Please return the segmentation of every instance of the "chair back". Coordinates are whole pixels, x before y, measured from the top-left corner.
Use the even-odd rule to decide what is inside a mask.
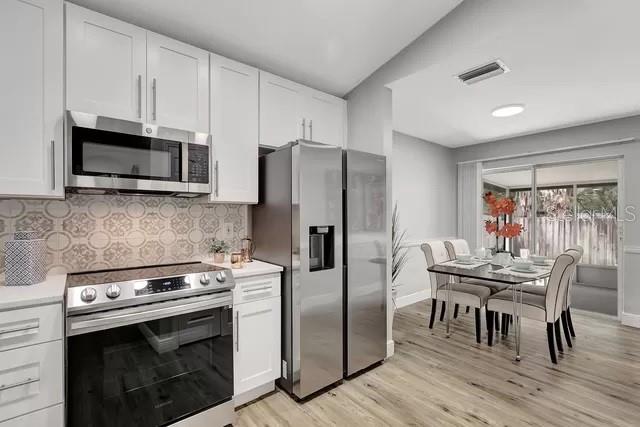
[[[470,250],[469,246],[466,240],[462,239],[457,239],[453,240],[449,240],[444,242],[446,249],[451,260],[456,259],[457,254],[469,254]],[[460,283],[460,277],[454,276],[452,278],[452,282],[456,283]]]
[[[451,260],[451,259],[443,241],[431,241],[422,244],[421,248],[425,256],[428,267]],[[449,281],[449,275],[445,274],[429,272],[429,275],[431,287],[431,292],[432,298],[435,298],[438,288]]]
[[[573,267],[576,262],[575,254],[564,252],[556,258],[549,277],[545,294],[546,322],[554,322],[559,318],[564,306],[568,283],[573,273]]]
[[[575,247],[567,249],[567,251],[573,251],[577,252],[578,258],[576,263],[573,268],[573,273],[569,281],[565,298],[564,305],[564,310],[571,306],[571,294],[572,286],[576,276],[577,265],[581,260],[584,253],[584,248],[579,245],[575,246]]]

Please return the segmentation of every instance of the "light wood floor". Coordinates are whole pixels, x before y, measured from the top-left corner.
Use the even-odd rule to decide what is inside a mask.
[[[483,314],[483,344],[475,344],[472,311],[457,318],[451,338],[445,338],[444,323],[437,322],[432,331],[425,324],[431,303],[423,302],[398,310],[394,322],[395,355],[382,365],[340,385],[303,404],[299,404],[280,391],[239,410],[237,426],[321,426],[404,425],[421,426],[466,425],[535,426],[640,426],[640,330],[622,326],[610,318],[578,311],[572,312],[577,335],[573,349],[566,349],[555,366],[549,361],[544,324],[523,320],[522,362],[514,362],[514,340],[513,333],[505,340],[499,340],[490,349],[486,344],[486,331]]]

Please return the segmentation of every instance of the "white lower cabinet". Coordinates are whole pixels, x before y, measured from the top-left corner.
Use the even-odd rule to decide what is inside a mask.
[[[281,356],[281,300],[279,295],[263,299],[239,303],[234,306],[235,340],[234,373],[234,393],[236,400],[236,407],[258,397],[265,392],[273,391],[273,388],[263,389],[281,376],[280,364]],[[236,286],[242,286],[242,279],[238,279]],[[255,281],[255,277],[251,280]]]
[[[64,366],[63,321],[62,304],[55,304],[8,310],[0,312],[0,427],[20,427],[25,426],[62,427],[64,423]]]
[[[54,406],[37,411],[21,416],[0,423],[0,427],[60,427],[64,425],[64,404],[59,404]]]

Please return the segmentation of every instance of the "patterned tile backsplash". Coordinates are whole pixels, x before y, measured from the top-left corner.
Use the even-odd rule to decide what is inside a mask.
[[[246,236],[247,228],[247,206],[210,204],[198,199],[186,199],[166,197],[105,195],[95,196],[68,194],[66,200],[0,200],[0,277],[5,271],[4,243],[13,238],[13,232],[32,230],[40,232],[47,244],[47,267],[50,272],[69,272],[206,259],[211,241],[223,238],[223,223],[233,223],[233,239],[227,239],[233,249],[239,249],[240,239]]]

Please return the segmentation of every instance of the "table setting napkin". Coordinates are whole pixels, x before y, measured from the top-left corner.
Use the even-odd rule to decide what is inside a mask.
[[[538,266],[534,266],[532,271],[528,272],[514,270],[514,269],[510,267],[506,267],[499,270],[494,270],[493,273],[496,274],[505,274],[519,277],[535,279],[539,276],[548,272],[549,270],[544,266],[540,268]]]

